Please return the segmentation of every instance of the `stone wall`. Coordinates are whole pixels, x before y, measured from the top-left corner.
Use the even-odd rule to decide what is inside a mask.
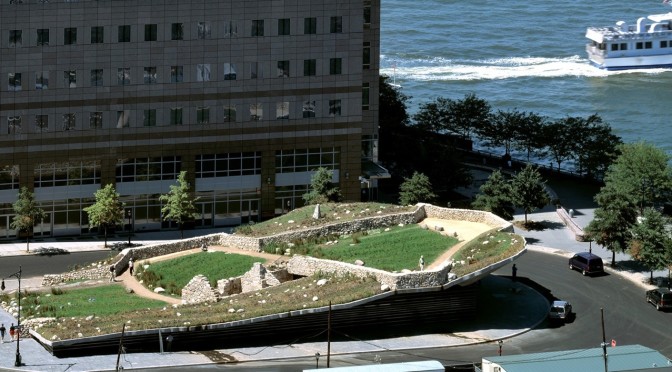
[[[218,298],[215,291],[212,288],[207,278],[203,275],[198,275],[193,278],[190,281],[182,290],[182,304],[193,304],[207,302],[216,302]]]
[[[445,208],[435,206],[428,204],[420,204],[426,213],[425,218],[436,218],[450,220],[457,220],[480,223],[483,223],[493,227],[493,228],[498,227],[500,231],[504,231],[513,232],[513,224],[492,213],[484,211],[463,209]]]
[[[70,281],[108,279],[110,275],[109,265],[100,265],[93,268],[85,269],[59,274],[47,274],[43,276],[41,286],[52,286]]]
[[[241,293],[242,291],[241,277],[236,278],[222,279],[217,281],[217,293],[220,298],[222,297],[229,296],[235,294]]]
[[[217,289],[212,289],[206,277],[202,275],[195,276],[182,290],[182,304],[192,304],[204,302],[214,302],[224,297],[236,294],[254,291],[271,286],[276,286],[280,284],[293,279],[293,275],[289,274],[286,269],[282,269],[270,271],[260,263],[254,263],[252,268],[241,277],[217,280]]]
[[[373,268],[336,261],[321,259],[317,259],[312,257],[295,255],[291,258],[287,264],[287,269],[290,274],[301,276],[309,276],[319,272],[340,275],[353,275],[360,278],[374,277],[377,281],[393,290],[426,287],[431,287],[443,285],[449,281],[448,274],[452,267],[452,263],[449,261],[444,262],[440,267],[434,270],[422,271],[416,271],[404,273],[393,273]]]

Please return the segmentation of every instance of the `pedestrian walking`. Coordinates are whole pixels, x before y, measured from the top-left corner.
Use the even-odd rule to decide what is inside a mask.
[[[13,341],[15,337],[16,328],[15,327],[13,323],[10,326],[9,330],[10,340]]]
[[[518,270],[515,263],[514,265],[513,263],[512,270],[512,279],[515,283],[516,279],[517,271]]]
[[[133,276],[134,270],[134,263],[132,257],[129,261],[129,271],[131,276]]]
[[[109,269],[110,271],[110,282],[114,282],[116,277],[115,267],[114,264],[112,264]]]
[[[4,324],[0,324],[0,343],[4,343],[4,339],[6,331]]]
[[[419,260],[420,271],[424,271],[424,266],[425,264],[424,257],[422,254]]]

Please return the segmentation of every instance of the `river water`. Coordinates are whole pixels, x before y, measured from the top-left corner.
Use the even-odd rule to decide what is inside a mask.
[[[460,100],[466,93],[473,93],[489,102],[493,109],[531,111],[554,119],[570,116],[586,117],[597,112],[625,142],[647,141],[672,154],[672,136],[670,114],[672,110],[672,69],[606,72],[590,66],[585,51],[585,29],[590,26],[609,26],[620,20],[633,24],[639,17],[672,11],[670,7],[658,1],[568,0],[559,1],[513,0],[502,1],[432,0],[382,0],[381,21],[381,73],[391,76],[401,85],[404,93],[412,97],[409,106],[411,113],[416,111],[419,105],[440,96]]]

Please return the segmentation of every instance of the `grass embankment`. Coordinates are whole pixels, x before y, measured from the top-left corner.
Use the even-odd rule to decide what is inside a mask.
[[[464,246],[452,258],[456,263],[451,271],[460,277],[478,270],[512,256],[524,249],[524,239],[520,236],[512,233],[492,231],[481,235]]]
[[[221,252],[211,251],[207,252],[200,252],[169,260],[153,263],[149,262],[149,266],[146,270],[142,265],[138,265],[137,276],[147,288],[152,289],[158,287],[164,288],[168,294],[180,296],[182,288],[194,277],[199,274],[207,277],[212,287],[216,286],[217,280],[240,276],[249,270],[255,262],[264,262],[261,258],[251,256]]]
[[[366,266],[392,272],[399,271],[404,269],[417,270],[420,256],[424,254],[425,262],[428,264],[434,261],[446,251],[459,242],[456,238],[444,235],[434,231],[424,229],[417,225],[406,225],[368,231],[355,234],[319,244],[301,244],[292,248],[293,253],[349,263],[353,263],[357,260],[363,261]]]
[[[335,277],[327,276],[327,284],[318,287],[316,283],[320,276],[314,276],[296,280],[258,291],[232,296],[217,303],[180,306],[176,308],[163,304],[159,307],[155,304],[140,306],[126,307],[126,311],[109,315],[99,314],[95,308],[88,313],[76,309],[88,301],[87,295],[77,295],[78,290],[69,291],[57,296],[41,297],[43,306],[50,305],[52,300],[57,298],[61,302],[71,303],[57,321],[46,324],[37,330],[41,335],[50,340],[69,339],[111,333],[120,332],[124,323],[127,331],[134,330],[213,324],[239,320],[302,309],[328,306],[329,302],[336,304],[346,303],[380,293],[380,284],[371,279],[360,279],[352,277]],[[111,296],[113,302],[121,302],[124,297],[138,298],[137,295],[117,292]],[[96,314],[94,318],[87,320],[85,317]],[[97,287],[98,292],[109,287]],[[123,291],[119,285],[112,285],[117,289]],[[100,294],[90,294],[99,298]]]
[[[345,222],[363,218],[410,212],[415,210],[416,206],[401,206],[389,204],[369,202],[367,203],[332,203],[320,204],[320,213],[322,217],[318,219],[311,218],[315,209],[315,205],[306,206],[292,210],[288,213],[270,220],[255,224],[241,226],[235,229],[236,234],[258,237],[273,235],[283,232],[315,227],[338,222]]]
[[[127,293],[124,287],[117,285],[104,285],[95,287],[65,291],[54,287],[50,293],[28,292],[22,292],[21,301],[22,318],[41,317],[76,317],[94,315],[103,317],[114,316],[126,312],[130,309],[147,308],[156,308],[165,306],[165,302],[147,299],[136,295]],[[0,301],[8,301],[10,296],[4,296]]]

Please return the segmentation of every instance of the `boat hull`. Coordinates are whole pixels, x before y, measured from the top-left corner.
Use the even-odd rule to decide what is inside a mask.
[[[624,57],[598,57],[589,55],[589,59],[592,65],[602,69],[610,71],[634,69],[644,69],[667,68],[672,68],[672,54],[669,55],[642,56]]]

